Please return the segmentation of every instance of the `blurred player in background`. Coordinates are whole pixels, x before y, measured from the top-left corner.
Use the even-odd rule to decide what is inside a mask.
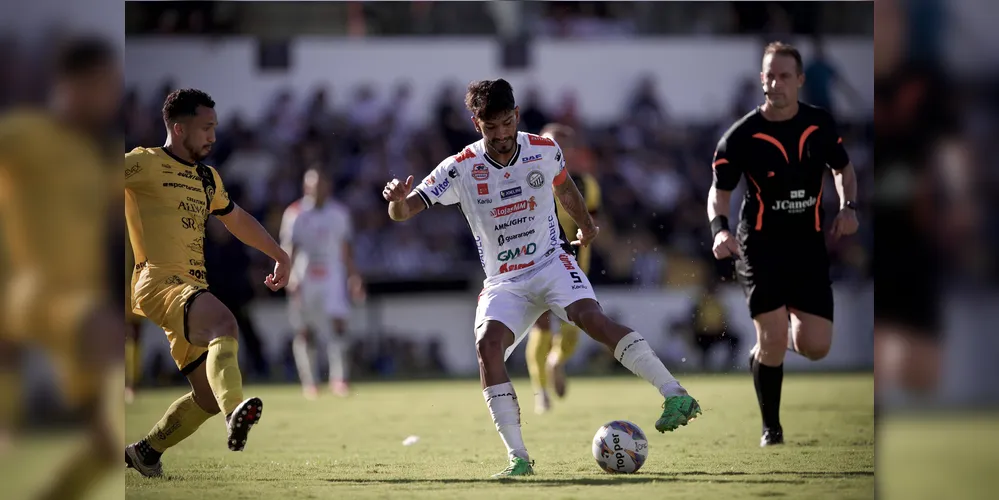
[[[126,233],[125,238],[125,277],[126,281],[125,294],[125,362],[125,404],[133,403],[135,396],[135,389],[141,373],[139,344],[142,322],[142,317],[135,314],[132,310],[132,294],[131,279],[135,264],[134,253]]]
[[[144,439],[125,447],[125,464],[147,477],[162,476],[161,454],[194,433],[201,424],[220,411],[225,417],[228,449],[242,452],[250,429],[260,420],[263,403],[258,397],[243,397],[242,377],[238,364],[238,325],[232,313],[208,290],[204,260],[205,225],[209,215],[214,215],[241,241],[263,252],[275,261],[274,272],[266,277],[265,285],[274,292],[285,286],[290,259],[258,221],[230,200],[217,170],[200,162],[212,151],[217,123],[214,102],[208,94],[192,88],[170,92],[163,106],[163,118],[168,132],[165,146],[152,148],[137,147],[125,156],[125,191],[127,224],[137,264],[132,278],[134,311],[163,328],[169,340],[171,356],[193,389],[174,403]]]
[[[553,335],[551,328],[553,319],[549,312],[544,312],[531,330],[526,349],[526,360],[535,396],[535,411],[540,414],[546,412],[550,407],[549,383],[556,396],[560,398],[565,396],[567,383],[565,371],[565,365],[575,352],[578,342],[580,331],[577,326],[557,320],[560,325],[559,334]],[[576,185],[585,200],[586,208],[591,217],[596,217],[601,201],[601,195],[599,185],[593,175],[586,173],[571,173],[570,178]],[[576,157],[575,130],[562,124],[552,123],[543,128],[540,135],[553,140],[561,146],[567,162],[573,164]],[[576,234],[578,227],[569,214],[556,199],[559,224],[566,234]],[[576,259],[583,273],[589,274],[592,249],[588,246],[576,248]]]
[[[306,399],[314,399],[318,396],[314,358],[314,345],[319,339],[326,344],[329,366],[329,386],[334,395],[345,396],[349,393],[348,379],[349,365],[349,342],[346,331],[351,302],[363,301],[363,282],[355,267],[351,248],[352,226],[349,209],[331,198],[331,181],[319,168],[311,168],[304,174],[303,197],[290,205],[283,214],[280,235],[282,247],[291,258],[292,265],[288,288],[289,296],[289,318],[296,332],[292,348]],[[311,343],[308,332],[313,334]]]
[[[719,141],[713,161],[714,179],[708,198],[708,212],[714,240],[713,251],[717,259],[735,257],[737,275],[744,288],[758,337],[749,360],[763,421],[762,447],[784,443],[779,416],[784,357],[788,348],[814,361],[824,358],[831,347],[833,328],[833,300],[821,205],[826,170],[832,171],[841,207],[830,230],[836,238],[856,233],[856,176],[830,113],[797,100],[804,78],[800,53],[792,46],[776,42],[766,47],[760,76],[766,102],[734,124]],[[730,234],[728,221],[731,193],[744,175],[748,184],[736,235]]]
[[[5,361],[15,361],[19,346],[40,345],[52,362],[68,406],[81,411],[89,418],[90,438],[72,457],[63,471],[49,474],[53,479],[41,498],[62,499],[80,498],[113,468],[124,440],[121,351],[123,333],[120,310],[107,293],[108,222],[118,196],[114,188],[121,179],[112,169],[114,152],[122,147],[112,133],[122,97],[122,74],[117,50],[105,39],[83,37],[69,39],[57,53],[48,110],[21,109],[12,112],[0,122],[0,240],[6,260],[0,284],[0,335],[15,355]],[[14,406],[20,399],[18,379],[6,376],[2,400]]]
[[[675,430],[700,414],[700,407],[660,361],[642,335],[607,318],[597,301],[587,278],[570,252],[570,245],[588,246],[599,233],[581,193],[569,179],[562,150],[553,139],[517,132],[520,114],[510,83],[501,79],[471,82],[466,93],[466,104],[476,131],[482,134],[482,140],[467,146],[461,153],[443,160],[414,190],[412,175],[404,181],[392,179],[383,190],[392,220],[405,221],[434,205],[459,205],[473,234],[486,277],[479,296],[475,322],[476,347],[484,398],[509,455],[509,467],[493,477],[529,476],[535,474],[521,432],[519,403],[504,362],[545,310],[552,310],[560,319],[579,325],[586,333],[609,348],[624,366],[653,385],[665,400],[655,427],[660,432]],[[556,198],[579,227],[575,241],[569,243],[556,217]]]

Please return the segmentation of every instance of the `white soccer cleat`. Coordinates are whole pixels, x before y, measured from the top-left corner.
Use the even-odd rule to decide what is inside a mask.
[[[134,469],[145,477],[161,477],[163,474],[162,464],[161,460],[157,460],[154,464],[149,464],[145,463],[144,458],[138,449],[137,445],[134,443],[129,445],[125,449],[125,457],[126,467]]]
[[[227,419],[228,439],[227,443],[230,451],[241,451],[244,449],[250,429],[259,422],[262,412],[262,402],[259,398],[251,397],[240,403]]]

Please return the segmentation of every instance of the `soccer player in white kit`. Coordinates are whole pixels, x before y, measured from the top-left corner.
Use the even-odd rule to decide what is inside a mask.
[[[329,365],[329,381],[331,392],[344,397],[349,393],[348,378],[348,340],[346,334],[346,321],[350,311],[351,301],[363,300],[363,283],[354,266],[351,248],[352,226],[348,209],[330,198],[330,183],[328,178],[317,169],[311,169],[305,172],[303,186],[304,196],[290,205],[284,212],[280,234],[282,246],[292,259],[292,267],[289,282],[289,319],[296,333],[293,343],[293,351],[305,397],[312,400],[318,396],[314,358],[316,340],[326,343]]]
[[[443,161],[414,189],[412,175],[404,181],[392,179],[383,190],[391,219],[403,222],[435,204],[459,205],[470,227],[486,277],[478,302],[475,322],[476,348],[484,397],[496,427],[508,451],[509,466],[493,477],[533,475],[534,471],[520,430],[520,407],[504,363],[543,312],[550,309],[563,321],[571,322],[613,351],[620,363],[658,389],[665,402],[655,428],[661,432],[676,430],[701,412],[698,403],[678,383],[640,334],[607,318],[598,303],[586,275],[578,268],[558,221],[555,202],[556,197],[580,228],[572,245],[588,245],[599,233],[576,186],[568,177],[562,152],[555,140],[517,131],[519,114],[509,82],[502,79],[471,82],[465,101],[475,128],[484,138]]]

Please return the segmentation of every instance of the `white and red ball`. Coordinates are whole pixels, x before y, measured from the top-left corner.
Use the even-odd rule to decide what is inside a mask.
[[[644,433],[636,424],[628,421],[619,420],[610,422],[599,428],[594,437],[592,447],[593,457],[604,471],[611,473],[634,473],[642,467],[648,455],[648,442]]]

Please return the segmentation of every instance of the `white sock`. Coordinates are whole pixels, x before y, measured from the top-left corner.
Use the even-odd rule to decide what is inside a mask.
[[[520,409],[515,390],[510,382],[488,387],[483,390],[484,397],[495,425],[507,449],[509,458],[518,457],[526,460],[530,460],[522,437],[521,426]]]
[[[642,335],[636,332],[631,332],[620,340],[615,349],[614,355],[619,362],[631,371],[657,388],[663,397],[686,394],[684,390],[651,348]]]
[[[301,335],[296,335],[293,340],[293,352],[296,365],[301,383],[305,386],[315,386],[315,379],[312,358],[314,353],[314,349],[310,349],[309,343]]]
[[[792,352],[797,352],[796,347],[794,342],[794,338],[793,334],[792,334],[789,329],[788,336],[787,349]]]
[[[333,337],[327,344],[327,352],[330,372],[329,376],[331,381],[337,381],[346,382],[348,374],[348,365],[347,361],[348,343],[346,339],[338,337]]]

